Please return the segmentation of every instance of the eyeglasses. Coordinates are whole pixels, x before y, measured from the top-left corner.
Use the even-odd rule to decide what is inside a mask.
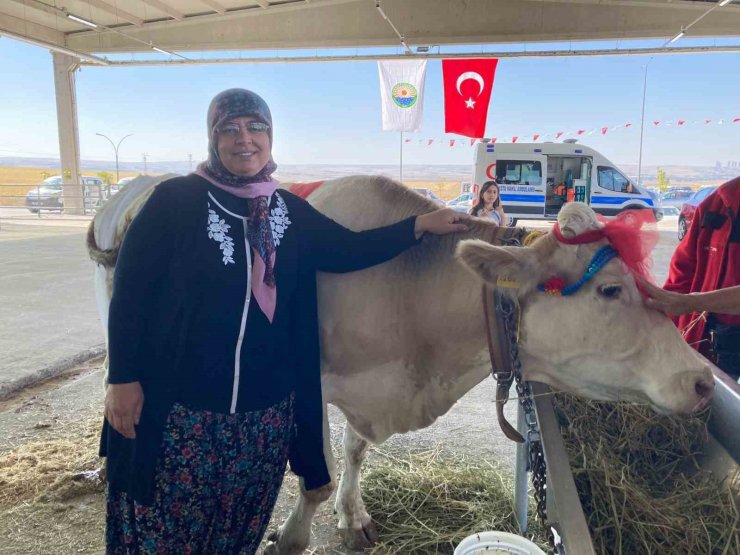
[[[239,136],[242,128],[238,123],[228,123],[217,128],[218,135],[223,135],[232,139]],[[253,121],[246,123],[243,127],[249,135],[254,135],[267,132],[270,128],[268,124],[258,121]]]

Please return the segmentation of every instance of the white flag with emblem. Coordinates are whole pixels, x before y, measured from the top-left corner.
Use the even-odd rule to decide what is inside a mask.
[[[382,130],[393,131],[411,132],[420,130],[422,124],[423,106],[423,94],[426,69],[426,60],[386,60],[378,62],[382,107]]]

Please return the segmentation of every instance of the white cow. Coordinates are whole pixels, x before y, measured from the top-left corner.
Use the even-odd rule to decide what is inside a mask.
[[[528,248],[495,246],[500,228],[480,219],[466,235],[424,238],[423,243],[393,260],[365,271],[339,275],[319,274],[318,290],[324,402],[337,406],[347,418],[344,439],[345,471],[340,482],[336,502],[340,532],[347,546],[359,549],[373,544],[378,537],[360,494],[359,473],[369,442],[381,443],[392,435],[429,426],[490,372],[480,291],[481,278],[495,286],[499,275],[519,283],[518,289],[506,289],[521,305],[520,353],[525,377],[593,399],[646,403],[663,413],[687,413],[707,406],[715,386],[710,369],[683,340],[668,318],[644,307],[634,281],[619,260],[612,260],[579,293],[569,297],[555,297],[537,291],[536,285],[555,275],[577,282],[597,249],[605,243],[566,246],[547,234]],[[328,181],[307,198],[316,208],[353,230],[369,229],[436,209],[436,204],[383,177],[357,176]],[[114,251],[103,257],[94,244],[115,250],[128,222],[142,204],[118,194],[94,219],[93,258],[109,266],[98,274],[99,297],[106,311]],[[335,487],[335,480],[326,487],[308,492],[302,487],[295,509],[266,548],[266,555],[301,554],[309,544],[311,520],[319,504],[329,498]],[[559,214],[559,224],[566,238],[600,226],[592,210],[584,204],[570,203]],[[336,473],[325,417],[325,456],[334,477]]]

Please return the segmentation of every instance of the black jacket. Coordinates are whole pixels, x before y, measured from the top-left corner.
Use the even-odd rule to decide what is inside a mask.
[[[113,489],[126,491],[145,505],[153,500],[154,473],[166,418],[175,401],[194,409],[229,413],[259,410],[272,406],[294,392],[296,433],[290,455],[291,470],[304,478],[307,490],[319,487],[331,481],[323,455],[322,406],[316,284],[316,271],[352,272],[386,261],[416,243],[413,217],[387,227],[355,233],[319,213],[305,201],[282,189],[271,197],[270,210],[276,253],[277,302],[273,322],[269,322],[252,296],[250,287],[252,251],[246,238],[246,200],[233,196],[193,174],[166,181],[158,185],[126,232],[116,266],[109,315],[109,383],[142,382],[144,405],[135,440],[127,440],[104,422],[100,455],[108,457],[108,479]]]

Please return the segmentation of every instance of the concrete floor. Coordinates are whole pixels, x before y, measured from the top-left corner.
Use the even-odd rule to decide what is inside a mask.
[[[104,341],[95,303],[93,284],[93,265],[86,253],[84,227],[15,224],[5,220],[0,231],[0,389],[63,359],[100,344]]]

